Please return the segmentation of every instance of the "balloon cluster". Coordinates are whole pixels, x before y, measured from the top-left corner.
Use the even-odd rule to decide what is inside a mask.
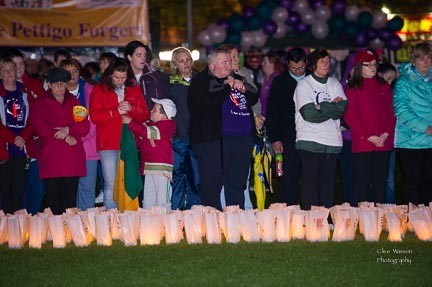
[[[283,38],[287,32],[294,31],[299,34],[303,35],[310,32],[315,39],[324,39],[330,35],[336,36],[359,47],[369,46],[373,48],[381,48],[385,46],[391,50],[398,50],[402,45],[402,41],[396,32],[403,28],[403,18],[396,16],[388,21],[386,14],[381,11],[373,11],[367,7],[358,7],[354,5],[347,5],[346,0],[333,0],[331,4],[327,5],[325,0],[264,0],[255,7],[245,6],[241,15],[235,12],[228,18],[212,24],[199,33],[198,40],[202,45],[207,46],[223,43],[229,43],[241,46],[244,51],[253,46],[259,48],[266,44],[268,37]]]

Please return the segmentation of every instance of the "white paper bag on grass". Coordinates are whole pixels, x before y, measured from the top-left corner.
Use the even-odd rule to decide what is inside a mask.
[[[424,207],[425,208],[419,208],[411,212],[409,212],[408,216],[416,235],[420,240],[425,241],[432,241],[432,218],[431,213],[429,209]]]
[[[292,215],[291,224],[291,238],[294,239],[304,239],[305,237],[305,212],[307,211],[299,210],[294,210]]]
[[[24,246],[23,236],[21,232],[20,224],[19,219],[17,215],[14,215],[7,217],[7,222],[8,228],[7,226],[8,234],[8,244],[9,248],[16,249],[20,249]]]
[[[180,242],[183,236],[182,236],[177,217],[175,213],[171,213],[169,214],[165,214],[163,220],[164,220],[165,236],[165,240],[167,244],[172,244]]]
[[[63,248],[66,246],[65,231],[63,220],[63,215],[53,215],[48,218],[50,234],[51,234],[54,248]]]
[[[72,214],[74,215],[68,215],[66,219],[68,227],[71,233],[74,244],[78,247],[84,247],[89,245],[89,242],[87,241],[87,237],[82,223],[80,215],[76,214]]]
[[[4,244],[7,240],[8,235],[7,226],[8,226],[7,221],[7,217],[3,215],[4,216],[0,216],[0,245]]]
[[[276,239],[276,211],[274,210],[266,209],[262,211],[257,213],[257,217],[260,228],[261,241],[265,242],[274,242]]]
[[[202,225],[202,216],[201,212],[197,211],[190,211],[188,212],[184,212],[184,226],[187,242],[190,244],[195,244],[202,243],[202,235],[201,231]]]
[[[307,211],[306,216],[306,240],[313,242],[319,242],[328,241],[329,233],[329,226],[328,222],[329,210],[323,207],[315,208],[313,210]]]
[[[110,246],[112,245],[112,239],[110,231],[110,226],[109,217],[112,216],[108,213],[103,213],[95,215],[96,227],[96,237],[97,245]]]
[[[206,238],[208,243],[211,244],[220,244],[222,240],[220,229],[218,221],[218,217],[217,212],[213,211],[212,212],[206,213],[205,212],[206,230]]]
[[[287,208],[283,208],[285,209],[278,209],[276,212],[276,240],[279,242],[289,242],[291,239],[291,219],[293,211]]]
[[[359,213],[360,217],[360,226],[362,227],[364,236],[366,241],[372,241],[370,242],[378,241],[382,230],[382,221],[383,213],[382,209],[376,208],[367,208],[363,209],[360,209]]]
[[[402,220],[401,216],[394,212],[389,212],[385,213],[386,222],[388,230],[388,240],[394,242],[398,242],[402,241],[403,233]]]
[[[120,214],[118,216],[120,220],[123,233],[123,242],[125,246],[136,246],[137,244],[137,239],[135,235],[134,226],[134,221],[133,214],[129,212]]]
[[[239,219],[240,231],[243,238],[246,242],[259,242],[260,240],[259,232],[259,228],[256,215],[254,211],[252,210],[246,210],[239,213]]]
[[[224,212],[226,220],[226,230],[227,234],[226,235],[226,242],[231,243],[238,243],[240,240],[239,216],[238,211],[237,210],[233,212]]]
[[[162,217],[162,215],[156,214],[144,213],[140,213],[140,241],[141,245],[159,245],[164,235],[164,227]]]
[[[354,239],[356,230],[356,222],[357,210],[351,207],[341,207],[341,208],[333,210],[333,218],[334,228],[332,240],[337,242],[344,241],[349,241]]]
[[[32,248],[40,249],[42,245],[42,235],[44,226],[43,225],[43,219],[38,215],[36,215],[31,217],[30,222],[30,228],[29,243],[29,247]]]

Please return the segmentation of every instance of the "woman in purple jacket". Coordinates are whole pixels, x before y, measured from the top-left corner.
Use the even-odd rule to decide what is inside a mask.
[[[62,214],[67,208],[76,207],[76,197],[79,178],[86,175],[86,161],[82,138],[88,134],[89,130],[89,122],[87,116],[74,114],[74,107],[82,107],[81,102],[66,90],[66,83],[72,78],[69,72],[60,68],[53,68],[47,72],[46,76],[49,88],[47,95],[35,103],[34,109],[31,113],[31,122],[39,138],[39,143],[38,148],[39,158],[40,178],[44,180],[47,206],[51,208],[54,214]]]

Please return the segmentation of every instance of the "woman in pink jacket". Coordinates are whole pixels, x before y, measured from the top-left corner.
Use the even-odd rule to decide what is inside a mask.
[[[371,201],[382,203],[386,203],[386,189],[388,169],[390,157],[393,146],[395,119],[392,101],[392,91],[390,86],[386,83],[379,83],[376,77],[377,69],[377,62],[374,53],[366,50],[358,53],[355,58],[355,65],[353,75],[349,81],[347,87],[346,94],[348,101],[348,107],[344,117],[351,130],[353,159],[353,166],[354,186],[356,198],[356,202]],[[372,197],[368,196],[369,191],[372,187]]]
[[[44,181],[46,196],[46,203],[52,210],[54,214],[62,214],[67,208],[76,207],[76,197],[79,178],[86,175],[86,171],[85,152],[81,138],[89,133],[89,124],[87,116],[77,117],[74,108],[82,107],[82,103],[66,90],[66,83],[72,78],[69,72],[60,68],[53,68],[47,72],[47,80],[49,88],[46,95],[35,102],[34,108],[31,112],[31,122],[39,139],[38,145],[40,176]]]
[[[104,181],[104,205],[108,209],[117,208],[117,204],[113,201],[113,192],[114,184],[117,168],[118,155],[120,148],[120,143],[122,124],[122,116],[126,115],[139,123],[145,122],[149,117],[149,110],[144,100],[140,87],[136,82],[129,66],[125,59],[121,58],[117,58],[113,65],[109,66],[100,84],[94,87],[92,93],[90,100],[90,116],[96,127],[96,143],[100,156]]]

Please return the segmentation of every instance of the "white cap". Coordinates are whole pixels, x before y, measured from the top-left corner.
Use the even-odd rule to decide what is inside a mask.
[[[163,108],[168,118],[170,119],[174,118],[177,112],[176,106],[172,100],[168,99],[161,99],[151,98],[151,100],[155,103],[156,103],[160,104]]]

